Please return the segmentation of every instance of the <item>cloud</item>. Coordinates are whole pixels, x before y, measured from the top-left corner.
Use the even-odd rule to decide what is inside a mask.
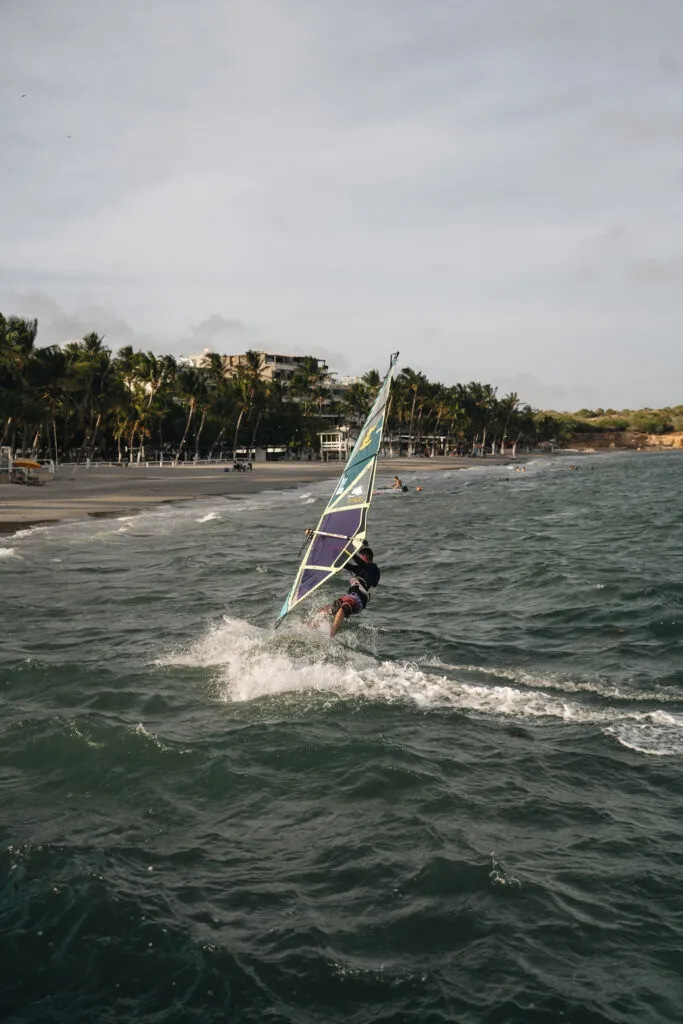
[[[595,401],[598,397],[590,386],[579,387],[575,384],[566,384],[543,382],[532,374],[524,373],[509,377],[502,377],[498,382],[498,398],[503,397],[508,393],[515,392],[519,395],[521,403],[530,404],[534,408],[561,411],[574,411],[580,406],[579,395],[588,403],[591,398]]]
[[[525,0],[523,16],[506,0],[483,0],[475,5],[398,0],[359,7],[344,0],[233,0],[208,0],[191,8],[180,0],[93,6],[89,0],[70,0],[71,21],[49,3],[37,21],[27,4],[9,5],[2,26],[7,44],[0,72],[0,105],[4,127],[0,190],[0,285],[22,295],[50,295],[60,312],[23,307],[56,340],[94,328],[115,344],[140,343],[170,352],[258,347],[324,356],[333,368],[355,372],[386,365],[388,354],[399,346],[403,361],[444,381],[460,379],[466,356],[467,379],[490,380],[523,372],[566,386],[577,404],[620,405],[680,401],[683,349],[678,343],[681,305],[676,288],[679,235],[673,211],[680,206],[680,58],[670,43],[683,33],[683,5],[677,0],[648,5],[612,0],[596,5],[553,5],[544,0]],[[644,343],[653,366],[668,370],[646,382],[639,366]]]
[[[138,333],[122,318],[113,311],[99,305],[87,305],[70,313],[63,310],[55,300],[44,292],[37,291],[24,294],[12,293],[8,295],[8,312],[15,315],[38,319],[38,331],[37,342],[40,346],[61,345],[70,341],[80,340],[83,336],[91,332],[104,336],[107,346],[114,350],[126,345],[145,347],[152,341],[148,336]]]
[[[243,345],[248,342],[249,331],[242,321],[235,319],[228,319],[219,314],[214,313],[190,329],[189,335],[181,340],[180,344],[192,354],[206,348],[228,354],[235,345]]]
[[[678,74],[682,67],[681,60],[678,55],[669,51],[665,51],[660,54],[658,59],[660,67],[663,73],[673,75]]]
[[[683,256],[675,259],[649,258],[640,260],[632,264],[630,270],[633,281],[644,285],[668,283],[674,282],[680,284],[683,280]]]

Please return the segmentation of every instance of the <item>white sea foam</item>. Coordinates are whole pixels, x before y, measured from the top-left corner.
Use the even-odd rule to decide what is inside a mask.
[[[214,670],[218,692],[225,701],[244,702],[288,694],[315,692],[337,699],[361,699],[412,704],[425,711],[455,710],[470,714],[517,719],[549,719],[596,728],[634,750],[658,755],[683,753],[683,718],[661,709],[642,711],[626,706],[598,706],[580,700],[581,688],[577,685],[572,696],[565,681],[561,687],[537,678],[533,687],[510,676],[509,682],[518,685],[502,685],[489,678],[479,683],[458,679],[458,672],[480,672],[484,677],[503,674],[469,667],[446,666],[448,674],[425,670],[414,663],[378,661],[329,638],[326,621],[311,622],[314,628],[296,624],[278,632],[267,631],[237,619],[227,617],[188,648],[163,657],[156,664],[203,667]],[[615,694],[592,686],[592,690],[607,698]]]
[[[631,720],[618,722],[605,728],[606,733],[614,736],[620,744],[636,752],[657,756],[673,756],[683,754],[683,721],[680,716],[656,710],[642,720],[635,722]]]
[[[42,527],[30,527],[26,529],[16,531],[13,535],[13,539],[21,539],[29,536],[33,537],[40,532],[44,532],[50,529],[50,527],[44,526]]]
[[[94,740],[86,733],[81,730],[76,723],[72,721],[67,726],[68,731],[70,732],[81,740],[89,747],[96,749],[100,749],[104,747],[103,743]]]
[[[489,874],[489,878],[492,885],[500,885],[515,888],[521,888],[521,883],[519,879],[505,868],[502,863],[496,860],[495,852],[491,851],[492,866]]]
[[[211,521],[220,519],[222,517],[216,512],[210,512],[195,521],[198,523],[203,523]]]
[[[17,558],[22,558],[17,552],[15,548],[0,548],[0,559]]]
[[[142,737],[147,742],[164,752],[172,751],[182,754],[188,754],[192,753],[192,749],[172,746],[164,742],[154,733],[145,727],[144,723],[140,722],[131,730],[138,736]]]
[[[477,675],[484,678],[505,679],[525,687],[555,690],[567,693],[592,693],[607,699],[631,702],[647,702],[682,703],[683,695],[665,691],[639,690],[622,690],[615,684],[596,676],[579,679],[574,679],[559,673],[532,673],[516,668],[492,668],[461,664],[455,665],[448,664],[435,657],[431,657],[421,662],[429,667]]]
[[[133,732],[139,736],[143,737],[155,746],[164,751],[172,749],[158,739],[158,737],[144,726],[144,724],[140,722],[134,727]]]

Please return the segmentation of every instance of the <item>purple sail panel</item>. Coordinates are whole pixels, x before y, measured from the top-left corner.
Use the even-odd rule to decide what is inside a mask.
[[[346,539],[317,535],[310,552],[306,560],[307,565],[318,566],[332,566],[347,543]]]
[[[323,570],[315,570],[307,568],[303,573],[295,597],[296,601],[300,600],[315,587],[329,577],[330,573]]]
[[[363,509],[356,508],[339,511],[334,511],[324,515],[318,528],[319,531],[337,534],[341,534],[344,538],[342,546],[346,543],[346,538],[350,538],[354,536],[361,526],[363,519]]]

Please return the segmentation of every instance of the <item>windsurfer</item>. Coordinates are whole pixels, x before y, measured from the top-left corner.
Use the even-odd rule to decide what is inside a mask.
[[[359,613],[367,606],[370,596],[370,589],[376,587],[380,580],[380,570],[373,560],[373,551],[368,546],[364,546],[359,551],[345,566],[352,574],[347,594],[341,596],[323,610],[334,615],[329,636],[334,637],[341,627],[345,618]]]
[[[307,533],[302,548],[306,549],[292,586],[277,617],[276,627],[300,603],[345,567],[354,575],[347,594],[325,610],[333,615],[332,636],[338,631],[346,615],[359,613],[367,605],[368,591],[379,583],[379,571],[373,563],[372,553],[364,552],[366,524],[374,487],[378,457],[382,441],[382,430],[398,353],[393,353],[387,374],[324,511],[312,533]]]

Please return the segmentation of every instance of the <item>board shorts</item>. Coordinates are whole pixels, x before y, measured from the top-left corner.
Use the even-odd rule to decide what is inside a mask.
[[[342,608],[345,619],[352,615],[358,614],[362,611],[364,606],[360,597],[354,594],[345,594],[338,598],[332,603],[331,608],[332,613],[335,614]]]

